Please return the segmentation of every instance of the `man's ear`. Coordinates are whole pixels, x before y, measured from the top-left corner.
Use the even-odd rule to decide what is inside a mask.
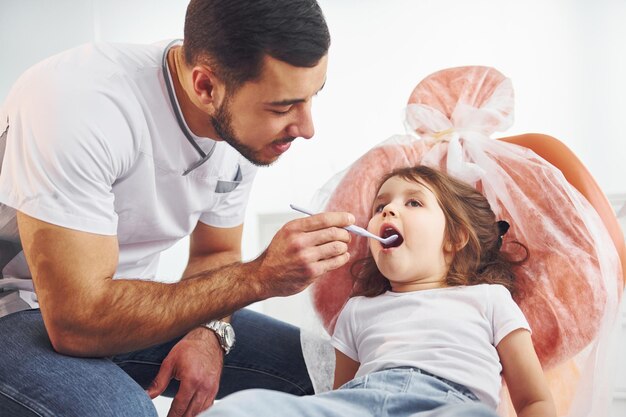
[[[196,65],[192,70],[192,83],[194,92],[199,102],[207,108],[213,111],[219,107],[224,97],[225,88],[224,84],[210,67],[205,65]]]

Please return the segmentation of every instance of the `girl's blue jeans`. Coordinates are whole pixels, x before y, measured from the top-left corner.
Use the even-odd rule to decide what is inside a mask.
[[[298,397],[288,394],[259,389],[254,389],[236,393],[222,400],[206,411],[198,417],[274,417],[278,416],[301,417],[466,417],[497,417],[495,411],[478,402],[477,397],[466,388],[462,386],[432,375],[415,368],[394,368],[373,373],[353,380],[336,390],[312,396]]]
[[[155,377],[164,358],[179,339],[140,351],[107,358],[77,358],[58,354],[52,348],[39,310],[26,310],[0,318],[0,416],[23,417],[43,416],[48,417],[98,416],[115,417],[130,416],[134,417],[157,416],[156,410],[145,391]],[[313,394],[313,389],[301,351],[300,331],[295,327],[249,310],[241,310],[234,314],[231,321],[236,333],[237,340],[235,348],[225,357],[218,399],[245,388],[264,388],[299,395]],[[178,381],[173,380],[164,395],[173,396],[178,388]]]

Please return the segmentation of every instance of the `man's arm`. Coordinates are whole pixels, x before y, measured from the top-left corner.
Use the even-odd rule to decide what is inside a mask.
[[[216,269],[220,267],[241,261],[241,244],[243,229],[243,224],[233,228],[222,228],[212,227],[199,221],[190,237],[189,257],[187,265],[182,276],[183,280],[202,272]],[[230,321],[230,316],[219,318],[224,321]],[[210,331],[208,329],[202,327],[197,330],[201,330]]]
[[[172,339],[211,319],[224,317],[249,304],[273,296],[291,295],[304,289],[318,276],[347,262],[349,256],[347,250],[348,232],[339,228],[354,222],[353,217],[346,213],[327,213],[290,222],[279,231],[266,251],[257,259],[248,263],[235,263],[210,271],[193,273],[186,279],[174,284],[125,279],[112,280],[118,261],[118,244],[116,236],[106,236],[72,230],[47,223],[18,212],[18,225],[26,259],[30,268],[45,324],[54,348],[62,353],[80,356],[104,356],[143,348]]]
[[[241,262],[241,245],[243,230],[243,225],[232,228],[220,228],[212,227],[199,221],[190,237],[189,259],[182,276],[183,280],[203,271],[209,271],[232,263]],[[230,322],[230,316],[219,318],[224,321]]]
[[[209,226],[199,221],[196,227],[190,237],[189,260],[182,276],[183,280],[202,272],[216,269],[223,266],[241,261],[241,243],[243,231],[243,225],[232,228],[218,228]],[[230,321],[230,316],[220,318],[224,321]]]
[[[156,377],[147,391],[151,399],[161,395],[174,378],[180,381],[180,387],[171,404],[170,414],[179,415],[194,415],[212,405],[218,390],[223,364],[223,351],[214,332],[201,325],[184,336],[171,350],[163,362]],[[215,228],[199,222],[190,237],[189,261],[181,279],[185,279],[202,271],[213,270],[219,267],[236,262],[241,260],[240,250],[243,225],[232,228]]]
[[[212,227],[199,221],[190,237],[189,258],[187,265],[183,273],[182,280],[204,271],[212,270],[226,265],[241,261],[241,244],[243,229],[243,225],[232,228],[220,228]]]

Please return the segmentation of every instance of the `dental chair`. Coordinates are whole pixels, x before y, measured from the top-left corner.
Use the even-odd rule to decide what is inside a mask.
[[[432,74],[418,84],[408,100],[406,122],[409,133],[392,137],[369,151],[345,171],[336,176],[322,191],[327,194],[324,211],[348,211],[354,214],[358,225],[365,226],[369,218],[369,209],[380,178],[386,173],[403,166],[422,164],[441,169],[473,185],[486,196],[498,218],[510,222],[511,228],[504,238],[503,251],[516,251],[516,245],[507,245],[507,241],[519,241],[528,247],[530,256],[526,263],[516,268],[518,291],[515,297],[531,325],[533,341],[557,405],[558,416],[607,416],[610,403],[610,378],[607,365],[609,343],[615,327],[619,301],[624,288],[626,257],[624,237],[612,207],[589,172],[575,155],[559,140],[543,134],[528,134],[494,139],[490,136],[509,127],[513,121],[513,90],[511,81],[493,68],[472,66],[447,69]],[[324,276],[312,288],[313,304],[326,330],[332,333],[337,315],[349,297],[352,286],[349,264]],[[366,238],[356,237],[350,242],[351,261],[367,256]],[[505,386],[498,411],[501,416],[515,416]]]

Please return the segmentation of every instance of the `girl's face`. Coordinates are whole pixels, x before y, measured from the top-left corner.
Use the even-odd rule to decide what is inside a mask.
[[[444,247],[444,242],[446,221],[435,194],[422,182],[418,183],[398,177],[392,177],[383,184],[374,200],[372,217],[368,225],[368,231],[383,237],[398,234],[399,238],[388,247],[384,247],[380,242],[371,239],[369,245],[376,264],[381,272],[390,282],[393,292],[404,292],[445,286],[444,280],[449,264]]]

